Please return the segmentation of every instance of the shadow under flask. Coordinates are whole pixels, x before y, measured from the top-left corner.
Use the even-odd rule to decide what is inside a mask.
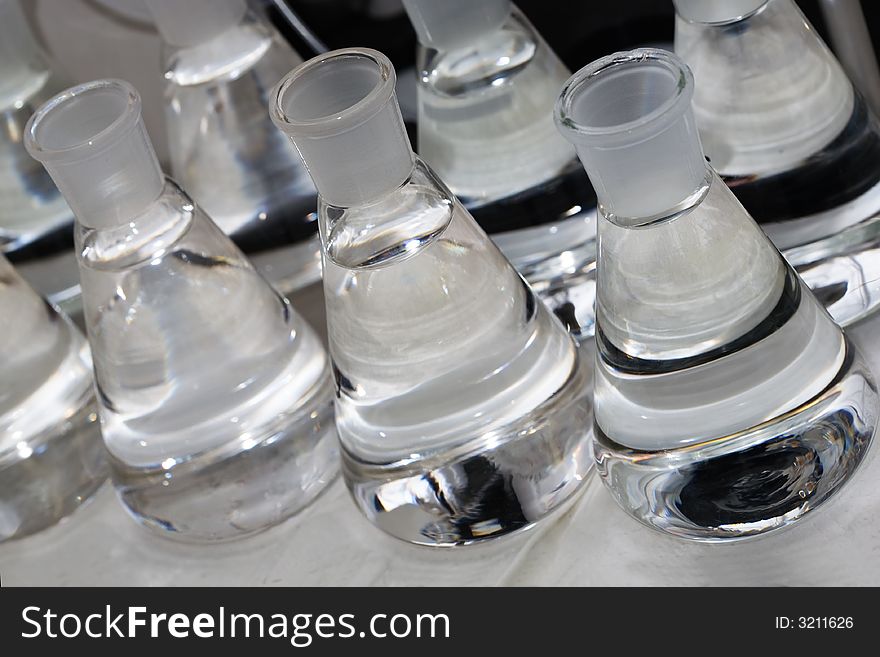
[[[593,332],[595,241],[595,194],[572,148],[555,130],[552,114],[557,92],[570,73],[511,0],[403,0],[417,34],[418,153],[468,209],[470,213],[578,340]]]
[[[140,98],[127,82],[101,79],[74,87],[46,102],[28,122],[25,139],[28,151],[44,164],[75,212],[77,253],[80,268],[85,316],[93,357],[101,423],[115,486],[124,506],[140,522],[165,536],[192,541],[219,540],[247,535],[275,525],[310,502],[335,475],[337,458],[329,361],[316,335],[189,196],[162,173],[141,119]]]
[[[91,362],[87,342],[70,320],[42,299],[19,275],[4,256],[0,254],[0,415],[0,541],[27,536],[54,524],[84,504],[106,479],[107,469],[96,411]]]
[[[601,58],[575,74],[564,87],[556,107],[556,120],[562,134],[573,142],[599,198],[597,277],[597,350],[594,397],[596,458],[600,476],[624,510],[645,524],[682,537],[711,541],[748,537],[792,523],[835,493],[863,460],[875,430],[879,403],[875,381],[855,348],[705,160],[690,105],[694,84],[691,72],[676,56],[662,50],[642,49]]]
[[[371,522],[398,538],[421,544],[447,546],[476,542],[529,527],[572,498],[592,468],[587,373],[573,340],[452,194],[410,148],[394,92],[396,75],[388,58],[368,48],[332,51],[308,61],[284,78],[274,92],[273,120],[295,143],[319,190],[319,226],[324,253],[324,282],[330,350],[337,385],[336,420],[342,446],[344,476],[356,503]]]
[[[880,123],[831,53],[792,0],[732,0],[723,3],[694,0],[676,0],[675,52],[691,67],[696,81],[693,109],[707,157],[743,205],[767,233],[839,324],[847,325],[867,315],[880,303]]]
[[[164,41],[162,53],[165,88],[166,121],[172,176],[248,256],[259,271],[285,295],[320,279],[320,249],[316,219],[316,191],[295,149],[273,125],[268,114],[268,95],[274,83],[303,60],[266,20],[248,9],[246,0],[146,0]]]
[[[43,167],[29,156],[23,144],[24,126],[37,107],[64,87],[32,33],[18,0],[0,0],[0,143],[0,252],[4,252],[22,277],[43,296],[72,315],[79,312],[79,285],[76,262],[73,252],[73,213]]]

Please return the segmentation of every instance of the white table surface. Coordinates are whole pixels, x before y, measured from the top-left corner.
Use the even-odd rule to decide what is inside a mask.
[[[790,528],[750,541],[724,545],[706,545],[675,539],[641,526],[618,508],[596,476],[586,484],[582,495],[567,509],[526,532],[487,545],[453,549],[434,549],[411,546],[383,534],[359,515],[338,478],[313,505],[284,524],[247,540],[211,546],[179,544],[157,537],[136,525],[123,511],[107,484],[89,504],[55,527],[34,536],[0,546],[0,577],[3,585],[607,585],[880,585],[880,446],[875,444],[855,475],[836,496]],[[875,372],[880,373],[880,313],[848,331],[866,356]],[[293,300],[316,326],[323,322],[319,290],[312,288]]]

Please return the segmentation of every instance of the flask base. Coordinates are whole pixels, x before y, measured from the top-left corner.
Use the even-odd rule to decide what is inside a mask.
[[[867,316],[880,307],[880,214],[877,214],[830,237],[783,251],[785,256],[839,325],[847,326]]]
[[[653,452],[633,450],[615,443],[595,427],[595,451],[598,473],[620,506],[635,519],[652,528],[678,537],[706,542],[719,542],[745,539],[790,525],[831,497],[852,475],[868,450],[876,426],[880,404],[876,384],[858,353],[848,342],[846,359],[837,377],[823,392],[793,411],[737,434],[675,449]]]
[[[591,409],[586,368],[580,365],[559,393],[514,424],[482,435],[460,446],[418,461],[383,465],[365,463],[343,449],[343,473],[355,503],[372,523],[389,534],[405,541],[426,546],[451,547],[477,543],[525,530],[566,505],[592,474],[591,429]]]
[[[88,403],[58,426],[44,433],[44,437],[19,443],[17,447],[0,458],[0,541],[22,538],[52,526],[72,513],[89,500],[107,478],[107,468],[102,440],[94,403]]]
[[[147,469],[130,467],[111,456],[111,473],[116,491],[124,507],[139,523],[164,537],[184,542],[197,543],[217,542],[241,538],[269,529],[305,508],[334,480],[338,471],[338,451],[335,427],[333,422],[332,387],[327,380],[285,425],[258,440],[239,440],[233,445],[180,462],[167,470],[161,467]]]

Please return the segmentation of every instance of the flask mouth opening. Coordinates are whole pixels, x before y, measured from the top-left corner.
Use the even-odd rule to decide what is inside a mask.
[[[672,0],[678,17],[689,23],[710,26],[722,26],[738,22],[751,17],[764,9],[771,0]]]
[[[318,138],[334,136],[355,128],[373,117],[389,103],[395,92],[396,75],[393,66],[386,56],[372,49],[351,48],[333,51],[312,59],[294,69],[281,80],[272,92],[270,111],[273,122],[289,136]]]
[[[44,163],[60,163],[81,161],[92,157],[117,143],[120,138],[138,126],[141,114],[141,100],[136,90],[124,80],[104,79],[77,85],[56,95],[41,106],[27,122],[24,137],[25,147],[32,157]]]
[[[663,50],[648,48],[616,53],[599,59],[576,72],[564,86],[555,106],[554,117],[559,127],[575,144],[596,145],[631,145],[658,134],[677,122],[689,108],[694,86],[693,75],[686,65],[673,54]]]

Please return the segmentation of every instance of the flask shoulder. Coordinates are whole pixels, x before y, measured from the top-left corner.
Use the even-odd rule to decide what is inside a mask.
[[[172,249],[188,235],[193,223],[208,224],[216,231],[220,232],[207,216],[173,180],[166,178],[162,194],[144,212],[117,226],[102,228],[90,228],[77,219],[75,234],[77,256],[81,266],[99,270],[118,270],[141,266]]]

